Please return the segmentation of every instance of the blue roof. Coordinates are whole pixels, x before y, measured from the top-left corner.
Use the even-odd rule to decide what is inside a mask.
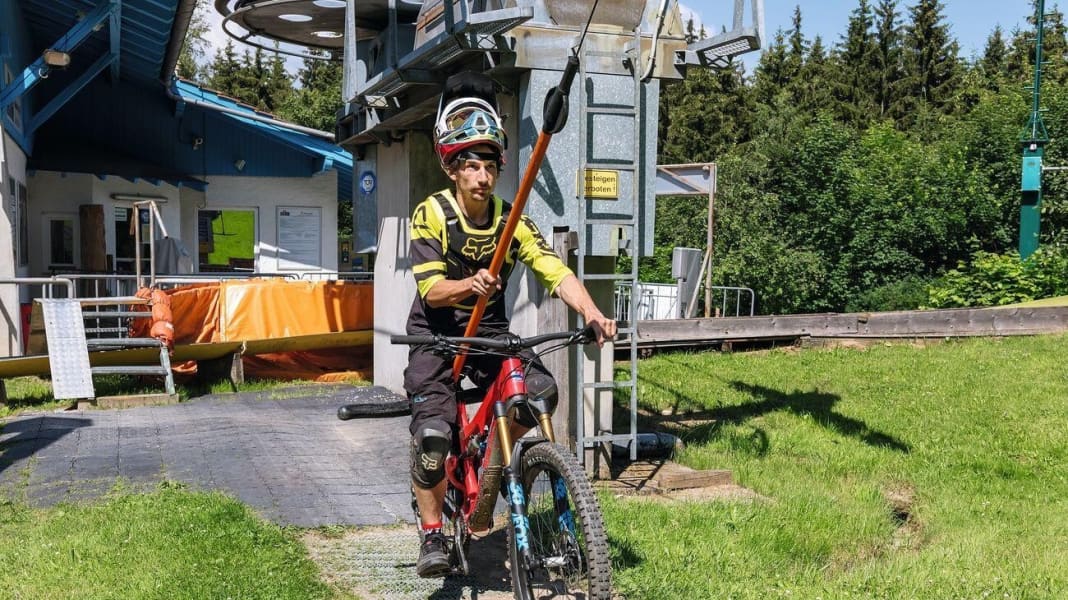
[[[263,112],[232,98],[186,80],[176,79],[172,88],[173,93],[184,99],[195,100],[229,110],[244,113],[260,119],[246,118],[230,112],[220,112],[219,114],[268,135],[301,152],[322,158],[322,171],[333,169],[338,170],[338,198],[346,201],[352,198],[353,158],[351,153],[325,138],[287,127],[285,122],[270,114]],[[266,122],[262,119],[268,119],[273,122]]]
[[[132,81],[158,81],[166,79],[165,62],[179,7],[180,0],[123,0],[118,4],[121,15],[121,23],[118,39],[120,77]],[[88,14],[102,4],[102,0],[17,0],[30,31],[30,37],[35,48],[47,48],[65,35],[81,16]],[[112,33],[107,25],[97,30],[74,51],[77,56],[94,58],[111,51]],[[78,62],[93,62],[89,59]]]
[[[338,201],[352,201],[352,155],[323,137],[293,129],[275,117],[190,82],[173,80],[178,48],[196,4],[195,0],[15,0],[3,14],[18,18],[19,47],[15,56],[24,62],[70,36],[81,41],[72,47],[70,69],[55,69],[35,87],[25,113],[32,118],[39,109],[42,117],[17,141],[28,151],[30,168],[96,173],[165,181],[202,188],[206,175],[231,175],[297,177],[334,169],[338,173]],[[216,135],[203,151],[189,143],[189,139]],[[198,106],[187,108],[165,97],[167,92]],[[236,155],[249,160],[246,169],[234,169]],[[99,64],[110,68],[97,75]],[[100,27],[87,28],[96,21]]]

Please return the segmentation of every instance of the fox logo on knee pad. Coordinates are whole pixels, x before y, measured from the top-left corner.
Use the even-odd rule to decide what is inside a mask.
[[[427,471],[433,471],[438,470],[439,460],[425,453],[421,455],[421,460],[423,469]]]
[[[415,484],[424,489],[429,489],[434,487],[445,478],[444,461],[452,444],[451,429],[445,422],[432,422],[418,430],[412,441],[411,472],[412,478]]]

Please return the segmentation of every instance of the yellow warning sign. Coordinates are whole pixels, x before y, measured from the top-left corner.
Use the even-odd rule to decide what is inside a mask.
[[[615,170],[608,170],[586,169],[585,174],[585,197],[597,199],[618,199],[619,179],[619,172]]]

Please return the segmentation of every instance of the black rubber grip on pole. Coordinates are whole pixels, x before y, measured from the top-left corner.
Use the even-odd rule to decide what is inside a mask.
[[[560,132],[566,124],[568,116],[568,97],[571,87],[579,66],[579,58],[575,55],[570,55],[563,73],[559,85],[551,90],[546,98],[543,111],[543,122],[542,131],[547,134],[555,134]]]

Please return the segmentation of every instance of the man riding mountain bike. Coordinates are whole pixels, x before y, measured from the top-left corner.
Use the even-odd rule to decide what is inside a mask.
[[[463,335],[479,297],[487,297],[485,314],[473,336],[490,337],[509,335],[504,293],[510,275],[518,261],[527,265],[551,294],[558,296],[594,330],[599,345],[616,335],[616,322],[604,316],[576,276],[553,251],[530,218],[521,217],[499,276],[492,276],[489,267],[512,206],[494,194],[507,143],[497,108],[493,81],[484,75],[467,72],[450,77],[440,100],[434,130],[435,148],[439,161],[453,185],[426,198],[412,211],[410,257],[418,288],[405,329],[409,335]],[[424,346],[411,346],[403,383],[411,404],[411,477],[420,520],[422,542],[416,570],[420,577],[438,577],[451,570],[441,523],[446,486],[445,461],[456,435],[457,399],[451,358],[436,355]],[[531,367],[526,381],[531,400],[553,410],[557,401],[556,382],[530,350]],[[466,374],[479,388],[493,381],[499,370],[501,357],[469,355]],[[528,409],[516,414],[516,437],[537,424]]]

